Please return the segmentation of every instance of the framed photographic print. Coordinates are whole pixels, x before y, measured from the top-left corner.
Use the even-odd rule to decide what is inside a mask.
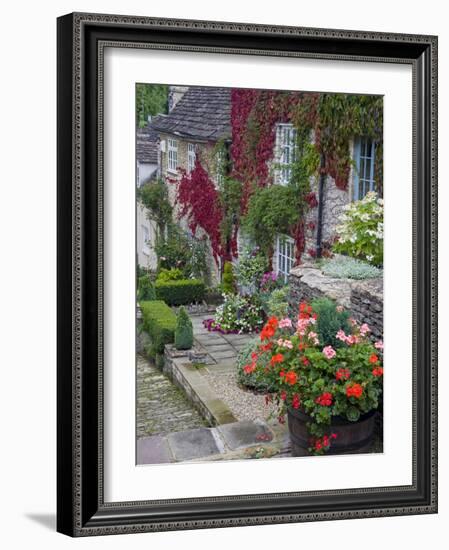
[[[77,536],[427,513],[437,512],[436,215],[437,185],[437,37],[78,13],[58,18],[58,531]]]

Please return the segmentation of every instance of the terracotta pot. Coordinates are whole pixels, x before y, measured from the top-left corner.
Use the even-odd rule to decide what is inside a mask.
[[[372,444],[375,426],[377,411],[373,410],[366,414],[361,416],[357,422],[351,422],[341,417],[333,417],[332,421],[327,433],[335,433],[338,437],[332,440],[331,446],[329,450],[326,454],[346,454],[367,452]],[[307,423],[311,421],[310,417],[299,410],[288,409],[288,424],[292,449],[292,456],[306,456],[310,455],[308,450],[310,437],[307,427]]]

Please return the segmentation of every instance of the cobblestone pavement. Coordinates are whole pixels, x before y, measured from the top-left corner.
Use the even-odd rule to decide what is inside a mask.
[[[201,416],[185,397],[183,393],[158,369],[147,360],[138,355],[137,360],[137,437],[141,438],[159,434],[167,434],[202,427],[207,425]]]

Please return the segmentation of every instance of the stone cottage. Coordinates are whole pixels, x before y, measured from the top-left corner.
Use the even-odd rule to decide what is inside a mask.
[[[221,143],[225,149],[231,138],[230,114],[231,110],[231,90],[226,88],[200,87],[178,87],[170,87],[169,102],[173,106],[167,115],[159,115],[152,120],[151,129],[158,134],[160,155],[159,160],[159,168],[161,177],[167,181],[175,182],[180,180],[183,171],[190,173],[194,168],[197,155],[200,155],[202,163],[206,164],[208,173],[214,183],[218,186],[220,182],[222,155],[223,148],[216,145]],[[213,279],[217,282],[220,276],[220,269],[213,260],[211,254],[210,263]],[[176,185],[169,185],[169,193],[170,199],[176,210]],[[186,223],[181,220],[181,225],[188,235],[189,231]]]
[[[136,183],[138,189],[158,176],[159,172],[159,136],[151,127],[151,117],[146,125],[142,128],[138,128],[136,134]],[[139,201],[137,202],[136,213],[136,245],[137,261],[140,267],[152,269],[155,269],[157,265],[157,260],[152,243],[154,243],[156,232],[155,224],[148,217],[148,212]]]

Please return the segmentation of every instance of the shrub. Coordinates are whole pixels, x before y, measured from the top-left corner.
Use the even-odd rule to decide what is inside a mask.
[[[283,288],[279,288],[274,290],[269,294],[264,302],[264,309],[267,316],[276,316],[282,318],[287,316],[289,304],[288,305],[287,299],[288,287],[284,286]]]
[[[331,346],[337,348],[342,345],[342,341],[336,338],[336,334],[340,329],[346,332],[350,332],[349,320],[349,312],[340,307],[332,300],[328,298],[320,298],[313,301],[311,304],[313,311],[317,314],[318,318],[316,324],[316,330],[321,345],[326,346],[330,345]]]
[[[153,284],[149,276],[150,275],[144,275],[139,278],[138,283],[138,287],[137,296],[139,301],[146,301],[155,300],[156,296]]]
[[[367,263],[348,256],[336,256],[333,258],[322,263],[322,272],[326,275],[337,278],[364,279],[378,277],[382,276],[382,270],[374,266]]]
[[[159,272],[157,277],[156,282],[165,282],[184,279],[183,278],[183,273],[181,269],[175,268],[165,269],[167,268],[161,268]]]
[[[205,291],[205,286],[203,281],[195,279],[183,279],[164,282],[156,281],[155,286],[156,296],[158,300],[162,300],[170,305],[183,305],[198,302],[203,299]]]
[[[223,293],[227,294],[231,294],[235,292],[236,287],[232,263],[230,262],[225,262],[224,266],[222,282],[222,287]]]
[[[174,334],[176,326],[176,315],[164,301],[155,300],[140,303],[142,314],[144,330],[149,334],[152,344],[152,351],[156,354],[163,354],[165,344],[174,342]]]
[[[192,323],[184,307],[181,307],[178,313],[174,339],[175,347],[179,350],[183,350],[190,349],[193,344],[193,330]]]
[[[383,263],[383,200],[377,197],[377,193],[369,192],[362,200],[351,203],[346,207],[345,212],[339,217],[339,224],[336,229],[338,235],[338,239],[333,248],[337,252],[345,254],[368,262],[376,266],[381,266]]]
[[[239,259],[235,269],[235,272],[238,284],[242,287],[247,287],[253,290],[259,288],[263,276],[267,267],[267,260],[265,256],[260,253],[259,249],[255,249],[247,248],[239,255]]]

